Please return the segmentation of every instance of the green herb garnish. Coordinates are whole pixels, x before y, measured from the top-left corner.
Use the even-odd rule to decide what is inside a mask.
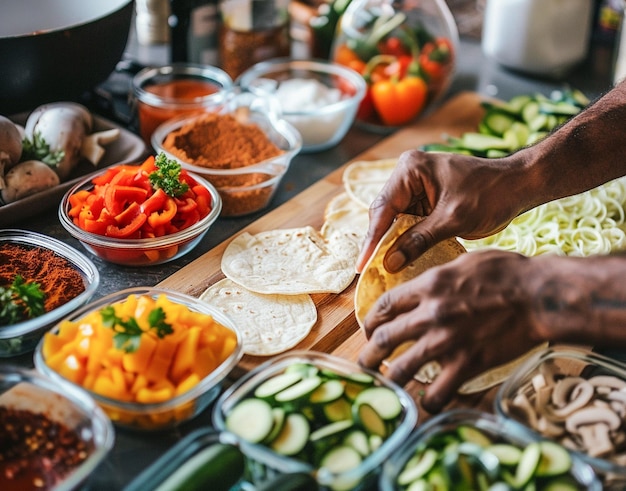
[[[40,132],[36,132],[32,141],[25,137],[22,142],[22,160],[38,160],[43,162],[52,167],[57,167],[63,160],[65,156],[65,151],[63,150],[51,151],[49,144],[45,141]]]
[[[130,317],[125,320],[117,316],[113,306],[107,306],[100,311],[104,326],[112,329],[116,332],[113,337],[115,348],[130,353],[137,351],[141,342],[141,336],[144,332],[134,317]],[[154,330],[159,339],[173,333],[173,329],[171,325],[165,322],[166,315],[163,308],[159,307],[150,311],[148,317],[149,329]]]
[[[168,159],[164,153],[159,153],[155,160],[155,165],[158,169],[152,172],[148,177],[152,187],[156,189],[160,188],[168,195],[172,197],[178,197],[185,193],[189,188],[188,184],[181,181],[180,176],[182,168],[179,162],[173,159]]]
[[[30,282],[26,283],[21,275],[16,275],[12,284],[8,287],[0,287],[0,325],[10,325],[43,315],[45,313],[44,302],[45,296],[40,287],[40,283]]]

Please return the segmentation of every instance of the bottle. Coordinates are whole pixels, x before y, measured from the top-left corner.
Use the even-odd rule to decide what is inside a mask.
[[[170,32],[168,24],[170,13],[170,9],[169,0],[136,0],[135,5],[135,24],[138,42],[143,45],[164,44],[170,42]]]
[[[171,15],[169,21],[171,32],[171,62],[182,62],[218,66],[218,39],[219,19],[218,4],[217,0],[171,0]]]

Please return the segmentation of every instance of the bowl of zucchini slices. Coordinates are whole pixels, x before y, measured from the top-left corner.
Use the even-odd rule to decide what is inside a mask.
[[[382,464],[402,444],[412,431],[417,421],[417,407],[408,393],[379,374],[362,368],[344,359],[313,351],[292,351],[266,362],[250,372],[225,391],[214,406],[213,423],[217,429],[234,435],[246,457],[247,473],[252,484],[261,483],[277,475],[303,473],[314,476],[321,489],[338,490],[369,489],[377,482]]]

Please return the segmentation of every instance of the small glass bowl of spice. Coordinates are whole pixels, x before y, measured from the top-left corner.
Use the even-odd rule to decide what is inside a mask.
[[[214,66],[178,63],[164,66],[144,68],[133,77],[132,84],[132,91],[137,114],[139,131],[146,144],[150,144],[151,135],[159,125],[169,119],[186,114],[201,112],[219,107],[225,102],[233,88],[233,82],[231,77],[221,69]]]
[[[200,115],[173,119],[159,126],[152,137],[152,145],[155,150],[179,161],[183,168],[205,178],[215,186],[222,199],[222,216],[233,217],[247,215],[263,209],[269,204],[276,191],[294,156],[302,149],[302,139],[300,133],[287,121],[278,117],[279,112],[276,100],[272,97],[261,97],[251,93],[241,93],[232,98],[222,109]]]
[[[94,264],[84,255],[75,249],[53,238],[35,232],[13,229],[0,230],[0,357],[16,356],[33,350],[44,332],[65,316],[89,301],[97,289],[100,281],[100,275]]]
[[[67,491],[77,489],[87,481],[89,476],[104,459],[113,446],[115,437],[113,427],[109,419],[86,392],[61,381],[54,381],[33,370],[27,370],[16,366],[0,366],[0,440],[0,489],[30,491],[62,490]]]

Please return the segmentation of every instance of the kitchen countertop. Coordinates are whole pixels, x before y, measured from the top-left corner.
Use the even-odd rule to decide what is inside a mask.
[[[308,187],[383,139],[386,135],[376,134],[354,127],[337,147],[319,153],[298,155],[293,162],[269,208],[256,214],[238,218],[220,218],[194,250],[176,261],[153,267],[133,268],[113,265],[92,257],[101,274],[101,284],[96,297],[131,286],[155,285],[190,263],[269,211],[289,200]],[[570,72],[564,80],[541,79],[506,70],[483,56],[479,41],[471,37],[461,37],[456,76],[446,98],[465,91],[473,91],[483,95],[507,99],[519,94],[539,92],[548,94],[553,90],[569,86],[579,89],[593,99],[611,88],[612,81],[612,52],[610,47],[605,45],[592,46],[588,59]],[[152,434],[117,430],[115,447],[108,458],[87,483],[85,489],[110,491],[120,489],[183,436],[196,428],[210,424],[210,411],[206,411],[194,420],[174,430]],[[36,231],[58,238],[80,250],[82,246],[65,231],[58,222],[56,209],[42,210],[36,217],[15,225],[15,227]],[[152,50],[134,45],[132,37],[127,55],[129,59],[141,63],[158,63],[167,53],[160,46]],[[2,364],[12,363],[24,366],[32,366],[32,354],[15,358],[0,360]],[[103,116],[124,119],[115,108],[109,107]],[[118,74],[112,74],[111,82],[120,85]]]

